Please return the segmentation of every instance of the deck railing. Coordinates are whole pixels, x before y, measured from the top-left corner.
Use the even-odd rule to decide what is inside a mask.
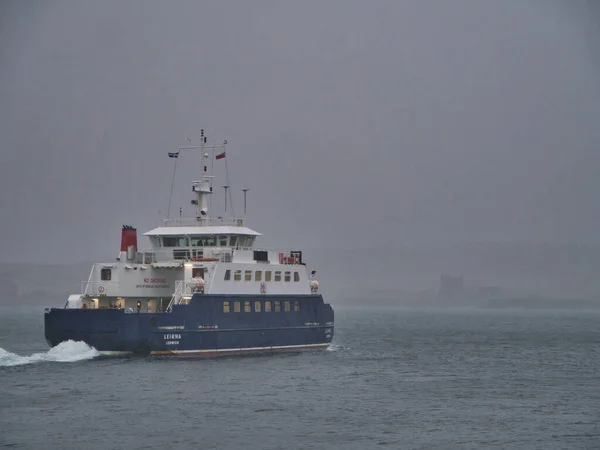
[[[172,311],[173,305],[178,304],[180,302],[184,292],[184,282],[180,280],[179,280],[175,282],[175,290],[169,303],[167,307],[166,312],[170,312]]]
[[[177,260],[182,261],[198,258],[216,258],[223,262],[231,262],[235,248],[233,247],[207,247],[203,248],[193,247],[178,247],[170,250],[165,250],[143,249],[137,252],[133,262],[139,264],[151,264],[156,262]],[[245,250],[250,250],[250,248],[245,248],[239,247],[236,249]],[[213,254],[212,249],[216,250],[218,254]]]

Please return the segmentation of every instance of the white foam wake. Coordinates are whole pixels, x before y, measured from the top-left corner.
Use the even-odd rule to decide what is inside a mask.
[[[330,345],[327,349],[329,351],[341,351],[346,350],[349,348],[341,345],[331,344]]]
[[[98,351],[84,342],[80,341],[74,341],[70,340],[61,343],[55,347],[51,348],[48,352],[42,353],[35,353],[29,356],[21,356],[0,348],[0,367],[14,366],[42,362],[72,362],[91,359],[99,355]]]

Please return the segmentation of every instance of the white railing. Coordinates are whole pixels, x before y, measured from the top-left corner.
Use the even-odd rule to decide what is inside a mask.
[[[151,264],[155,262],[176,261],[181,261],[192,260],[195,258],[215,258],[222,262],[231,262],[233,257],[234,247],[195,247],[177,247],[170,250],[162,250],[144,249],[137,252],[132,263],[143,264]],[[244,250],[251,250],[251,248],[241,247],[237,247],[237,249]]]
[[[173,305],[178,304],[179,304],[183,296],[184,286],[184,282],[180,280],[175,282],[175,290],[169,303],[167,307],[166,312],[171,312]]]
[[[160,224],[165,227],[176,226],[244,226],[244,220],[242,219],[216,217],[218,218],[199,217],[201,218],[177,218],[161,219]]]

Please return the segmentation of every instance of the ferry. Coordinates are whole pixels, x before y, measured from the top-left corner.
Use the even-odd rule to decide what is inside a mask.
[[[246,196],[248,189],[244,189],[244,218],[209,216],[209,197],[213,194],[214,178],[207,169],[227,158],[226,143],[208,145],[202,129],[200,144],[181,147],[167,156],[176,160],[173,175],[174,182],[178,158],[189,152],[200,152],[201,163],[199,181],[191,181],[192,203],[195,210],[194,218],[164,218],[158,227],[144,233],[148,247],[139,249],[137,229],[129,225],[122,226],[120,250],[114,262],[93,264],[87,281],[82,282],[81,292],[69,296],[63,308],[46,308],[44,315],[45,337],[51,347],[68,340],[85,342],[104,355],[140,355],[217,357],[227,355],[324,350],[330,346],[334,333],[334,311],[330,304],[325,303],[313,270],[309,272],[302,251],[297,249],[273,250],[256,247],[255,240],[262,235],[246,226]],[[225,192],[225,212],[229,183],[226,179]]]

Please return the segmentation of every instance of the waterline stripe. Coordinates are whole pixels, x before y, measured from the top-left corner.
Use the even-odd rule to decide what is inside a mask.
[[[330,343],[321,343],[317,344],[294,345],[282,346],[253,347],[245,348],[212,349],[184,350],[176,350],[152,351],[151,355],[174,355],[197,354],[210,354],[244,352],[262,351],[285,350],[320,348],[326,349],[325,348],[329,347]]]

